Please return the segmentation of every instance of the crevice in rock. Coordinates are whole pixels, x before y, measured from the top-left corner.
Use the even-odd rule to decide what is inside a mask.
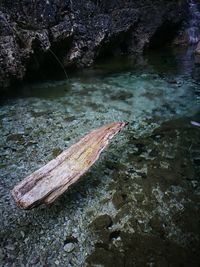
[[[38,48],[39,46],[39,42],[38,44],[37,40],[33,46],[33,50],[34,52],[31,56],[28,63],[27,64],[27,69],[26,74],[24,79],[27,81],[37,80],[52,79],[67,79],[67,71],[64,66],[63,62],[63,58],[66,53],[66,51],[68,51],[71,44],[69,40],[65,41],[67,42],[60,42],[62,41],[52,44],[52,46],[46,52]]]
[[[105,41],[103,45],[100,48],[97,54],[96,60],[100,60],[107,57],[111,58],[114,57],[126,54],[128,54],[129,41],[131,29],[126,32],[122,32],[116,36],[112,36],[109,40],[110,41]]]
[[[179,30],[181,25],[179,24],[175,24],[175,25],[168,23],[164,23],[158,28],[152,36],[149,41],[149,44],[145,46],[145,50],[150,49],[154,49],[159,48],[163,46],[169,45],[178,33],[178,29]]]

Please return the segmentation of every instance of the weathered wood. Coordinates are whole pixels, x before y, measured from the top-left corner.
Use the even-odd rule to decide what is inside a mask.
[[[45,204],[51,203],[63,193],[67,190],[69,186],[73,184],[98,160],[99,156],[108,144],[110,139],[120,131],[126,124],[122,122],[118,122],[116,123],[111,123],[91,132],[84,137],[77,143],[73,145],[47,164],[28,176],[17,185],[14,188],[11,193],[15,200],[18,207],[25,209],[29,209],[44,203]]]

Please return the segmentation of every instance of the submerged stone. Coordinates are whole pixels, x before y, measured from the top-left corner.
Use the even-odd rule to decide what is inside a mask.
[[[155,216],[152,218],[151,217],[150,224],[150,225],[154,233],[159,235],[163,236],[165,232],[163,225],[163,223],[159,217]]]
[[[63,250],[64,248],[64,252],[65,250],[68,254],[69,253],[73,251],[75,247],[74,243],[68,243],[64,246]]]
[[[109,228],[112,224],[112,220],[110,216],[107,214],[103,214],[105,215],[101,215],[94,220],[91,224],[92,227],[94,227],[94,229],[99,230],[105,229]]]
[[[87,259],[87,264],[88,262],[89,266],[100,266],[109,267],[124,266],[124,256],[123,252],[119,252],[118,250],[109,250],[102,248],[97,248]]]
[[[54,148],[52,152],[52,156],[55,157],[56,157],[60,154],[61,154],[63,150],[60,148]]]
[[[145,197],[143,193],[138,193],[134,195],[136,196],[135,197],[138,203],[139,202],[140,203],[144,201]]]
[[[32,111],[31,113],[34,118],[42,117],[48,114],[50,112],[48,111]]]
[[[6,140],[6,141],[10,141],[22,143],[25,141],[24,136],[24,134],[22,133],[15,133],[17,134],[12,134],[8,135],[7,139]]]
[[[127,198],[126,194],[121,193],[119,192],[115,192],[112,198],[112,202],[116,209],[119,209],[124,205],[126,201],[126,196]]]

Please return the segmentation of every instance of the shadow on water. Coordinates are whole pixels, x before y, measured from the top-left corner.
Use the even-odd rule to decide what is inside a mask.
[[[66,92],[70,90],[71,84],[75,80],[79,80],[83,82],[91,82],[99,78],[104,78],[114,74],[115,75],[126,72],[130,72],[137,75],[147,73],[157,74],[161,77],[166,78],[181,76],[186,76],[189,78],[193,78],[198,81],[199,67],[200,60],[198,56],[194,54],[195,45],[192,45],[187,48],[167,48],[158,50],[158,49],[150,51],[142,56],[122,56],[98,60],[93,67],[83,69],[69,72],[70,80],[61,80],[53,81],[51,80],[32,82],[25,81],[27,83],[2,90],[0,103],[2,103],[9,99],[34,97],[43,98],[55,98],[63,96]]]
[[[63,96],[67,93],[66,92],[70,91],[70,84],[68,80],[64,80],[60,81],[52,82],[54,81],[48,81],[41,83],[42,82],[34,83],[29,83],[21,85],[13,86],[9,88],[5,89],[1,91],[1,95],[0,104],[6,103],[8,99],[27,98],[34,98],[34,97],[38,98],[51,99],[58,98]]]

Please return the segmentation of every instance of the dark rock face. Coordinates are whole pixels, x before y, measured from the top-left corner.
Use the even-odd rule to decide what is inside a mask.
[[[3,0],[0,7],[0,86],[3,87],[9,86],[14,81],[23,79],[27,71],[31,73],[47,66],[51,69],[55,67],[48,59],[53,57],[56,62],[61,61],[65,67],[70,66],[82,67],[91,65],[97,57],[109,54],[114,54],[125,53],[129,54],[142,52],[144,48],[161,44],[171,38],[177,31],[185,17],[185,13],[187,9],[186,1],[175,1],[158,0],[154,1],[146,0],[142,1],[136,0],[119,1],[92,0],[88,1],[68,0],[63,1],[59,0],[36,0],[32,1],[24,0],[19,1]]]

